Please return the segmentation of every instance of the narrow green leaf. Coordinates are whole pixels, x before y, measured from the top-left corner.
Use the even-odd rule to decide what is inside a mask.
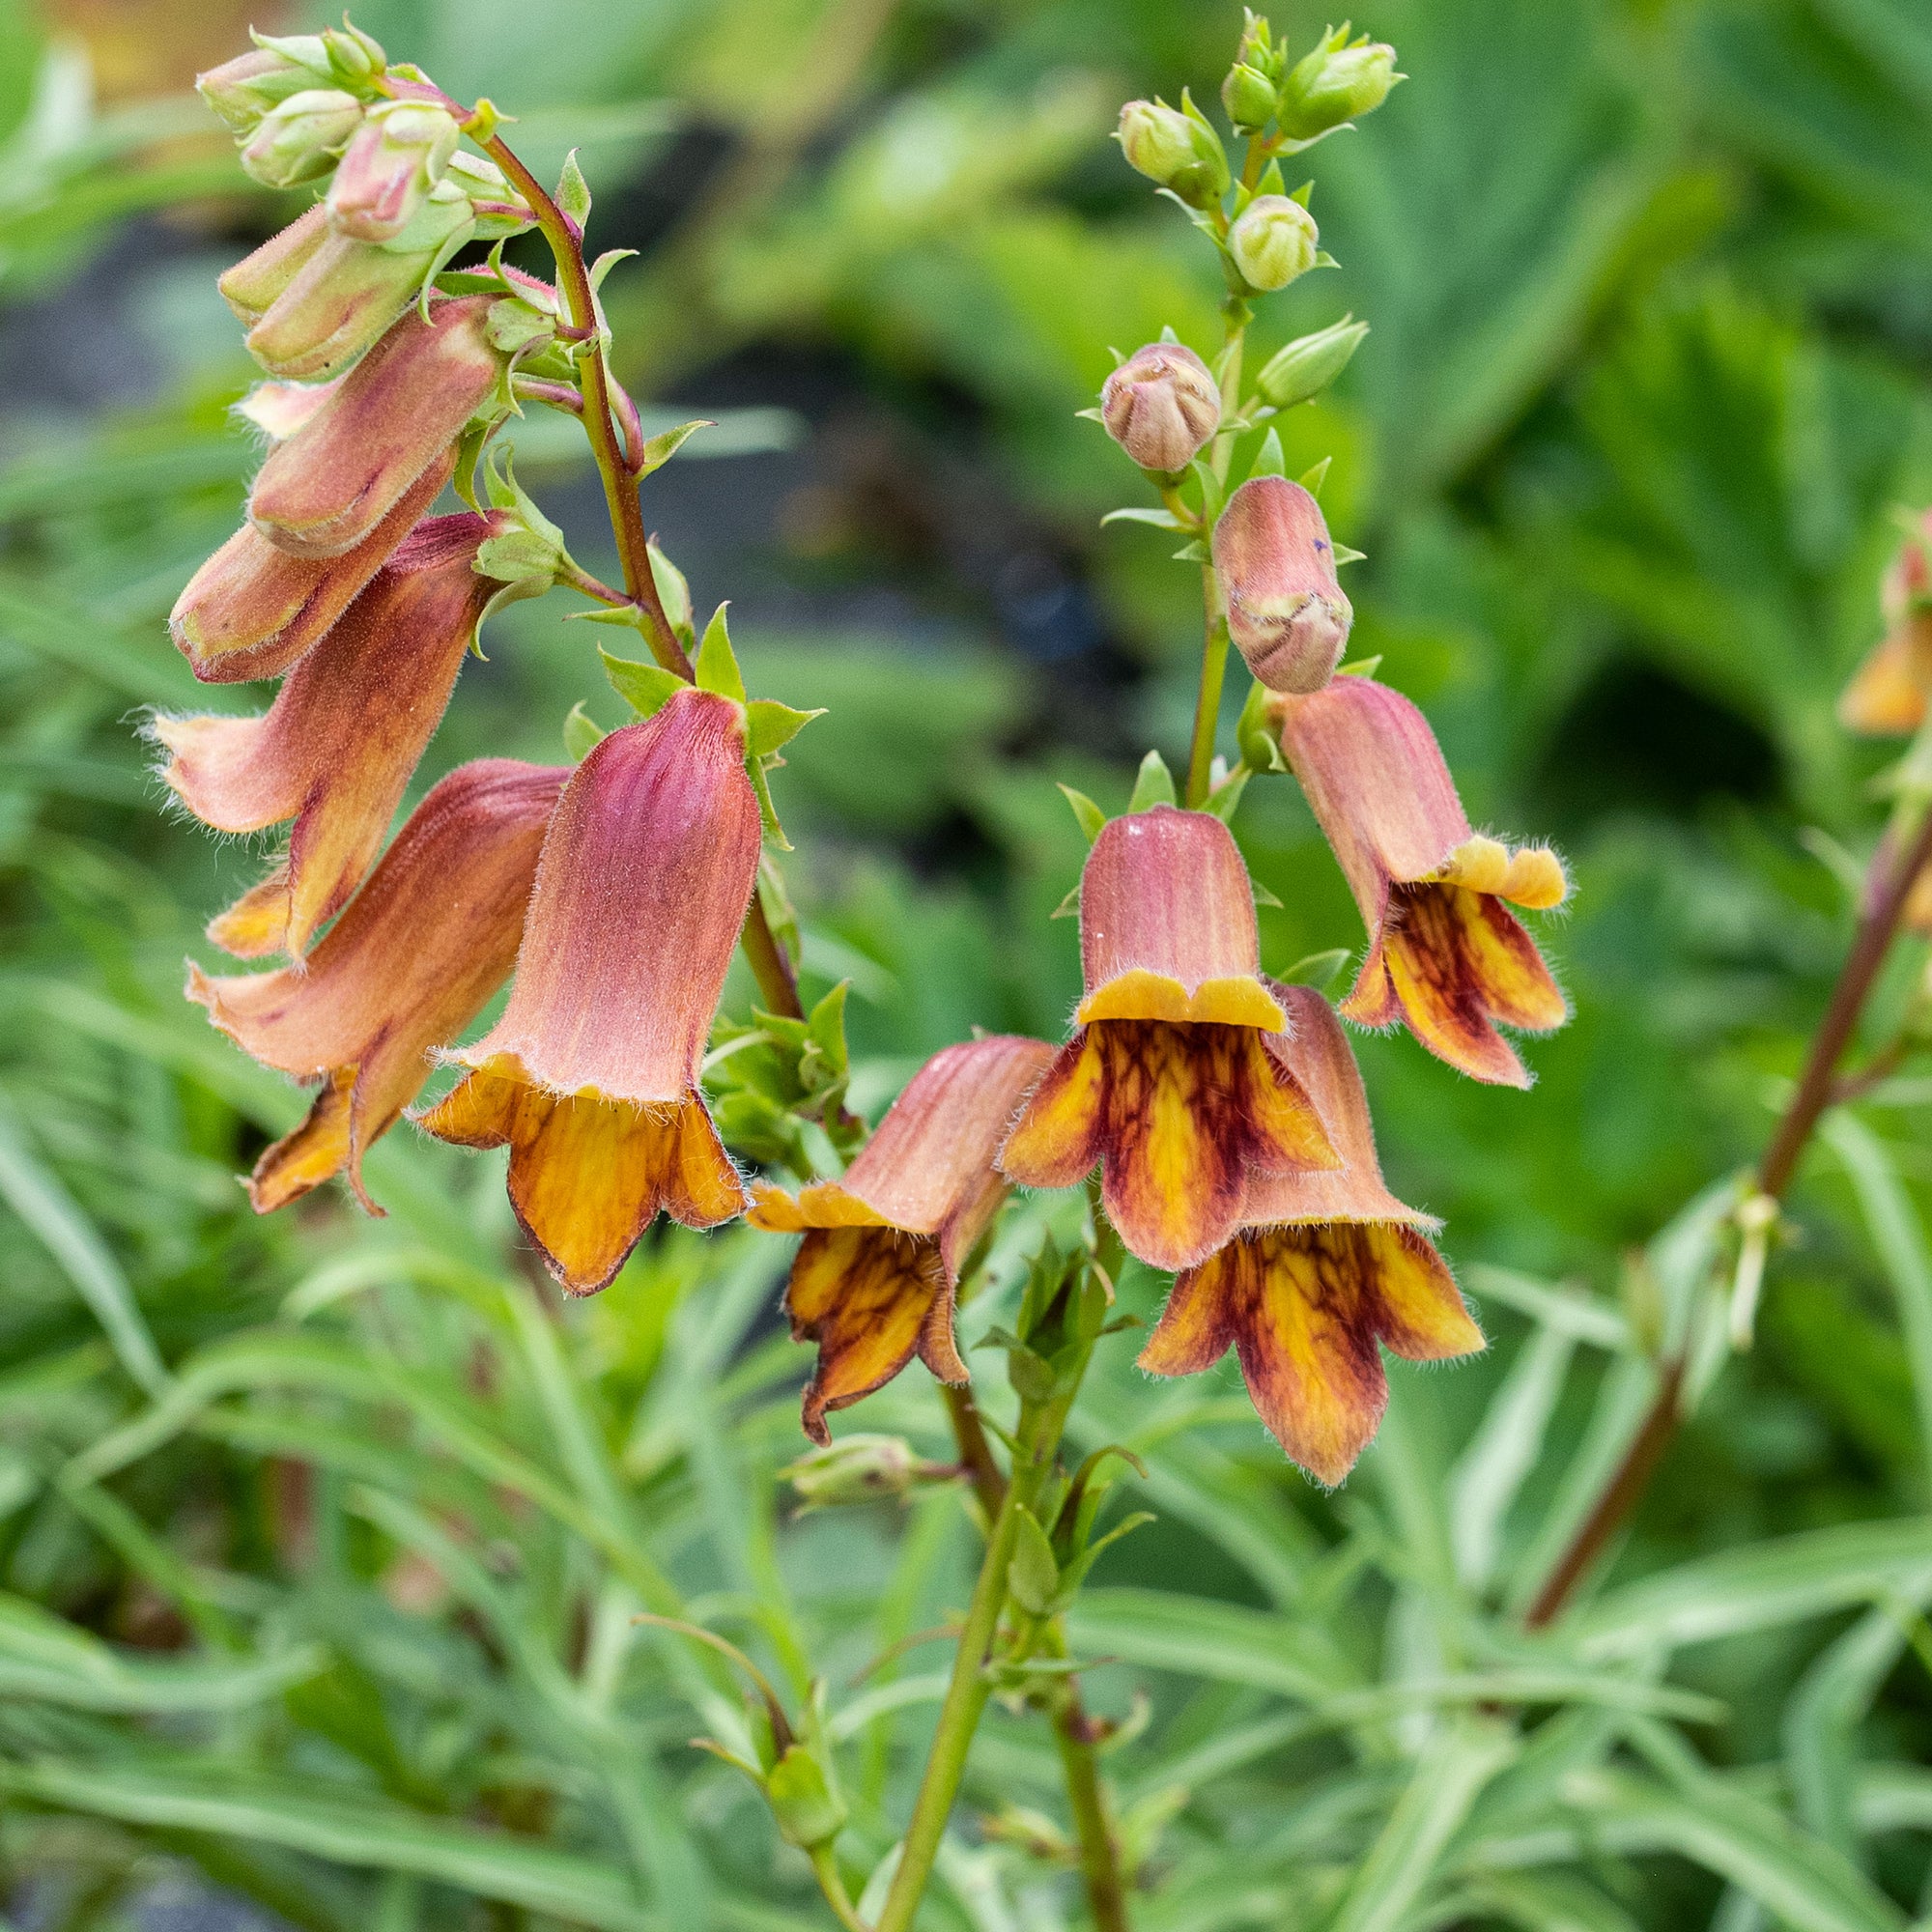
[[[1017,1511],[1017,1525],[1007,1583],[1012,1599],[1032,1616],[1044,1616],[1051,1610],[1059,1588],[1059,1571],[1050,1539],[1036,1518],[1023,1507]]]
[[[1286,983],[1309,985],[1323,991],[1335,982],[1352,955],[1349,948],[1335,948],[1310,953],[1298,960],[1281,976]]]
[[[667,463],[692,435],[703,428],[716,426],[715,419],[694,419],[662,432],[646,440],[638,454],[636,473],[639,479],[650,474]]]
[[[1116,509],[1105,514],[1100,520],[1101,526],[1126,522],[1141,524],[1168,530],[1179,530],[1185,526],[1166,508],[1144,506],[1129,506]]]
[[[587,221],[592,209],[592,196],[579,164],[578,151],[574,148],[566,155],[554,199],[558,208],[581,232]]]
[[[1538,1329],[1524,1344],[1487,1410],[1479,1430],[1450,1475],[1450,1530],[1458,1577],[1464,1583],[1480,1589],[1494,1576],[1508,1512],[1541,1455],[1545,1436],[1577,1348],[1575,1337],[1554,1328]]]

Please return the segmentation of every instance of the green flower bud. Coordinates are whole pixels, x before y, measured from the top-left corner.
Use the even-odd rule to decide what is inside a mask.
[[[258,47],[198,76],[195,85],[202,98],[239,139],[246,139],[255,132],[264,116],[292,95],[314,87],[318,74],[274,50]]]
[[[1244,280],[1257,291],[1269,292],[1282,289],[1316,265],[1319,235],[1313,216],[1297,202],[1284,195],[1259,195],[1234,222],[1227,238],[1228,253]]]
[[[1204,120],[1157,100],[1132,100],[1123,107],[1117,135],[1127,160],[1136,170],[1195,207],[1207,207],[1228,189],[1230,178],[1226,157],[1217,135]]]
[[[764,1792],[782,1838],[808,1852],[836,1838],[849,1815],[828,1757],[808,1744],[795,1743],[783,1749],[764,1779]]]
[[[360,126],[363,109],[354,96],[337,90],[310,88],[292,95],[264,116],[240,156],[245,173],[264,185],[276,188],[292,187],[330,172],[336,156]]]
[[[1397,80],[1394,47],[1362,40],[1351,45],[1345,42],[1346,29],[1327,37],[1296,65],[1280,87],[1277,112],[1281,129],[1293,140],[1309,141],[1380,105]]]
[[[1275,87],[1264,71],[1244,63],[1238,63],[1231,69],[1222,85],[1221,98],[1231,122],[1237,131],[1245,132],[1259,129],[1274,115],[1276,103]]]
[[[1314,398],[1329,385],[1349,363],[1370,325],[1346,318],[1324,329],[1293,340],[1277,352],[1258,374],[1256,387],[1264,401],[1278,409],[1287,409]]]
[[[347,82],[379,76],[387,70],[385,50],[373,38],[351,24],[345,18],[344,28],[327,28],[319,37],[331,71]]]
[[[952,1479],[955,1472],[949,1466],[927,1463],[917,1457],[910,1444],[899,1436],[860,1433],[842,1436],[824,1449],[813,1450],[779,1472],[796,1490],[805,1510],[867,1503],[887,1497],[902,1496],[923,1482]]]

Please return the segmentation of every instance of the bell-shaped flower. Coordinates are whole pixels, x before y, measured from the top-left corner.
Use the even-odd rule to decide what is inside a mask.
[[[1886,633],[1863,661],[1838,700],[1838,717],[1847,729],[1873,736],[1911,736],[1924,724],[1932,683],[1932,510],[1922,514],[1917,529],[1906,539],[1884,578],[1880,596]]]
[[[190,964],[186,996],[206,1008],[213,1022],[257,1061],[320,1087],[305,1122],[262,1153],[246,1185],[257,1212],[272,1211],[342,1172],[366,1208],[381,1213],[362,1186],[360,1166],[368,1148],[392,1125],[433,1070],[429,1054],[458,1037],[509,974],[519,946],[546,825],[569,770],[489,758],[464,765],[439,782],[412,814],[367,881],[300,968],[212,979]]]
[[[1165,1377],[1203,1373],[1234,1347],[1257,1412],[1290,1456],[1324,1485],[1339,1484],[1375,1433],[1388,1399],[1380,1347],[1414,1360],[1443,1360],[1486,1346],[1430,1236],[1437,1224],[1395,1199],[1381,1179],[1364,1090],[1349,1043],[1325,999],[1309,987],[1276,987],[1293,1025],[1267,1047],[1291,1069],[1321,1114],[1344,1164],[1336,1170],[1251,1176],[1235,1239],[1177,1278],[1168,1305],[1139,1359],[1143,1370]]]
[[[996,1035],[951,1047],[935,1056],[916,1074],[840,1180],[816,1181],[794,1197],[757,1181],[750,1220],[768,1231],[805,1234],[791,1271],[785,1301],[795,1339],[818,1344],[818,1365],[803,1398],[805,1433],[821,1444],[831,1441],[824,1415],[857,1402],[896,1376],[916,1354],[944,1382],[970,1379],[953,1340],[953,1305],[961,1269],[1009,1190],[994,1158],[1022,1097],[1053,1062],[1054,1048],[1033,1038]]]
[[[413,311],[405,315],[332,389],[324,403],[291,435],[272,448],[257,476],[249,501],[249,519],[271,543],[294,555],[338,557],[366,539],[407,491],[446,451],[496,388],[506,362],[488,336],[491,297],[475,296],[435,301],[427,323]]]
[[[423,517],[452,473],[454,453],[444,450],[362,542],[336,557],[295,556],[275,547],[251,524],[244,525],[200,566],[176,603],[170,618],[171,634],[200,682],[224,683],[279,676],[327,634]]]
[[[651,718],[611,733],[591,750],[567,786],[551,823],[507,1009],[488,1037],[453,1058],[472,1071],[421,1121],[439,1138],[478,1149],[510,1145],[509,1195],[519,1220],[554,1276],[574,1294],[605,1287],[662,1207],[688,1227],[711,1227],[744,1210],[743,1185],[716,1134],[697,1082],[712,1019],[753,889],[761,841],[760,810],[748,774],[742,707],[706,691],[683,688]]]
[[[1527,1087],[1531,1078],[1497,1024],[1534,1033],[1556,1029],[1568,1018],[1568,1006],[1534,943],[1503,901],[1538,910],[1559,906],[1569,889],[1562,864],[1547,846],[1511,847],[1473,834],[1429,724],[1408,698],[1366,676],[1347,675],[1309,696],[1275,699],[1270,706],[1282,748],[1351,888],[1369,934],[1369,949],[1354,986],[1340,1008],[1347,1018],[1373,1028],[1403,1022],[1431,1053],[1483,1082]]]
[[[1105,824],[1089,854],[1081,884],[1080,920],[1085,993],[1075,1016],[1077,1030],[1023,1108],[999,1155],[1003,1172],[1021,1185],[1049,1188],[1074,1185],[1100,1162],[1104,1209],[1131,1252],[1153,1266],[1179,1269],[1203,1260],[1231,1236],[1250,1172],[1284,1173],[1334,1165],[1336,1156],[1310,1096],[1265,1042],[1289,1023],[1277,997],[1261,979],[1252,886],[1228,827],[1212,815],[1158,805]]]
[[[1352,608],[1339,585],[1334,549],[1321,508],[1309,490],[1277,475],[1251,478],[1236,491],[1216,522],[1212,537],[1212,554],[1230,636],[1256,678],[1274,691],[1311,693],[1325,686],[1339,662],[1352,624]]]
[[[469,197],[454,193],[423,204],[396,239],[380,244],[356,240],[330,228],[326,208],[315,207],[221,276],[218,287],[234,312],[248,327],[246,344],[253,357],[272,374],[287,379],[317,380],[334,376],[380,339],[413,299],[432,266],[464,243],[476,225]]]
[[[298,661],[265,716],[157,717],[149,730],[173,754],[162,776],[191,812],[217,830],[245,834],[294,818],[287,855],[271,873],[210,924],[209,937],[238,957],[260,957],[282,950],[298,957],[320,927],[349,899],[374,860],[412,774],[439,722],[486,604],[499,586],[473,569],[479,549],[502,520],[465,514],[424,520],[317,645]]]

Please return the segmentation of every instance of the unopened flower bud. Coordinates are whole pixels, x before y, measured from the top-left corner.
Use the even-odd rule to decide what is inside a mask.
[[[258,47],[196,77],[196,88],[210,108],[218,115],[236,136],[244,139],[252,135],[267,113],[294,94],[313,88],[318,74],[271,48]]]
[[[381,74],[387,69],[386,55],[380,43],[349,22],[345,16],[344,28],[327,28],[319,37],[331,69],[346,80],[367,79]]]
[[[1237,131],[1249,131],[1261,128],[1275,113],[1276,90],[1265,73],[1242,62],[1236,62],[1222,83],[1221,98],[1231,122]]]
[[[1228,253],[1250,287],[1263,292],[1279,291],[1316,265],[1319,236],[1316,222],[1301,204],[1285,195],[1259,195],[1234,222],[1227,237]]]
[[[1221,400],[1215,379],[1200,356],[1180,344],[1165,342],[1147,345],[1112,373],[1101,390],[1101,416],[1108,433],[1143,469],[1166,472],[1180,470],[1213,436],[1221,419]]]
[[[1294,67],[1279,89],[1277,114],[1282,130],[1293,140],[1309,141],[1381,104],[1396,82],[1394,48],[1386,44],[1361,42],[1353,45],[1340,44],[1340,36],[1329,36]]]
[[[242,169],[259,184],[275,188],[293,187],[328,172],[341,150],[355,132],[364,111],[354,96],[338,90],[309,88],[292,95],[264,116],[241,156]]]
[[[388,242],[400,235],[426,196],[437,185],[458,145],[461,130],[452,113],[435,104],[405,99],[384,102],[369,112],[343,154],[327,197],[331,224],[345,237],[367,242]]]
[[[1204,208],[1226,191],[1230,179],[1226,157],[1214,130],[1204,123],[1156,99],[1128,101],[1122,110],[1117,135],[1129,164],[1152,182],[1169,188],[1191,205]]]
[[[953,1470],[923,1462],[904,1438],[889,1435],[861,1433],[843,1436],[825,1448],[815,1449],[779,1472],[781,1478],[792,1485],[806,1510],[867,1503],[885,1497],[903,1496],[923,1480],[952,1477]]]
[[[1264,402],[1283,410],[1313,399],[1328,386],[1349,363],[1369,327],[1369,324],[1346,318],[1326,328],[1296,339],[1284,346],[1262,369],[1255,384]]]
[[[1332,545],[1319,505],[1307,490],[1277,475],[1252,478],[1234,493],[1213,530],[1212,554],[1224,600],[1231,638],[1257,678],[1275,691],[1301,693],[1320,691],[1333,674],[1352,624],[1352,608],[1339,587]]]

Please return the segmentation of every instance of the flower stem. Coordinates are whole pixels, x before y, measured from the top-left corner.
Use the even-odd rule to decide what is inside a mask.
[[[659,666],[689,681],[694,668],[665,611],[652,569],[636,480],[628,468],[612,412],[612,391],[595,299],[583,255],[582,233],[500,136],[493,135],[480,144],[525,196],[551,249],[573,328],[580,332],[583,422],[603,485],[628,600],[641,615],[643,634]],[[804,1017],[794,966],[772,930],[761,901],[754,894],[748,911],[741,942],[768,1010],[784,1017]]]
[[[1868,898],[1828,1006],[1812,1037],[1800,1077],[1758,1167],[1755,1191],[1775,1202],[1781,1201],[1794,1179],[1801,1157],[1821,1116],[1835,1101],[1835,1072],[1894,938],[1915,881],[1932,859],[1932,810],[1921,806],[1908,843],[1901,836],[1911,822],[1895,823],[1874,856],[1873,870],[1884,882]],[[1639,1501],[1682,1421],[1686,1360],[1681,1353],[1661,1366],[1658,1391],[1634,1436],[1525,1613],[1524,1623],[1533,1630],[1549,1625],[1559,1614]]]
[[[836,1854],[831,1842],[816,1845],[810,1854],[813,1873],[835,1917],[846,1932],[868,1932],[854,1906],[838,1866]]]
[[[965,1620],[933,1742],[890,1889],[872,1932],[908,1932],[928,1881],[964,1772],[971,1742],[993,1688],[988,1662],[1008,1593],[1008,1577],[1021,1508],[1034,1505],[1052,1468],[1092,1345],[1058,1381],[1053,1394],[1040,1403],[1023,1402],[1015,1432],[1017,1450],[999,1508],[991,1522],[985,1551]]]
[[[1185,804],[1192,810],[1204,806],[1208,793],[1230,639],[1211,558],[1202,563],[1205,622],[1204,644],[1185,791]],[[1236,416],[1240,399],[1245,335],[1251,312],[1246,299],[1232,294],[1224,304],[1224,339],[1220,380],[1222,418],[1226,420]],[[1224,483],[1232,462],[1235,433],[1223,430],[1214,440],[1210,467],[1217,483]],[[1211,518],[1206,514],[1212,505],[1204,505],[1202,543],[1211,542]]]

